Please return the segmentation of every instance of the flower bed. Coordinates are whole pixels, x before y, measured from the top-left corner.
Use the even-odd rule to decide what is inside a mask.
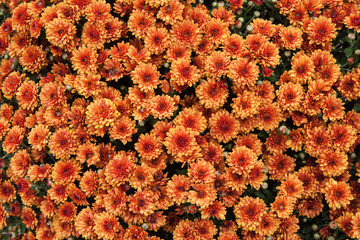
[[[359,181],[360,81],[359,54],[360,0],[306,0],[254,1],[234,0],[223,1],[167,0],[66,0],[2,1],[0,12],[0,91],[0,227],[3,239],[218,239],[337,239],[360,238],[360,185]]]

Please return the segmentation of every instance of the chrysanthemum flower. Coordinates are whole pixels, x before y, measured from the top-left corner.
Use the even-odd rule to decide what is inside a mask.
[[[74,48],[75,42],[76,33],[76,29],[75,25],[71,22],[67,20],[59,18],[56,18],[52,20],[52,21],[45,24],[45,28],[48,41],[55,46],[59,47],[66,50],[71,50]]]
[[[130,30],[136,37],[141,38],[145,36],[147,31],[152,27],[153,27],[156,21],[155,17],[151,14],[148,12],[144,10],[135,10],[131,12],[129,19],[127,23],[127,26]]]
[[[197,230],[198,234],[200,237],[200,239],[211,239],[217,233],[217,229],[214,223],[208,219],[195,219],[194,224],[195,222],[195,227]]]
[[[201,208],[205,208],[209,206],[216,198],[217,193],[216,189],[210,184],[201,183],[197,184],[193,184],[192,187],[195,190],[189,190],[188,197],[188,201],[193,204],[195,204]]]
[[[294,83],[288,82],[290,83],[286,83],[282,84],[276,92],[278,99],[278,101],[280,105],[284,110],[293,111],[297,110],[299,107],[304,95],[304,91],[302,87],[299,83]]]
[[[240,124],[236,118],[231,114],[225,110],[219,110],[218,112],[212,115],[209,121],[210,134],[215,138],[220,141],[226,143],[235,138],[239,132]]]
[[[28,25],[29,20],[30,22],[31,16],[28,9],[28,5],[27,2],[19,4],[14,10],[13,8],[12,17],[12,28],[17,31],[19,32],[27,30]]]
[[[157,18],[162,20],[163,21],[167,24],[169,24],[173,25],[180,20],[184,19],[183,18],[182,14],[183,12],[184,7],[185,7],[181,2],[173,0],[171,0],[164,6],[163,6],[159,9],[157,14]]]
[[[165,225],[166,221],[166,215],[163,214],[163,211],[158,211],[146,217],[145,221],[149,227],[148,230],[151,231],[155,231],[155,232],[161,228],[161,227]],[[152,240],[161,240],[159,239],[153,238],[155,239],[149,238]]]
[[[22,222],[24,223],[26,227],[30,229],[34,229],[36,226],[38,222],[37,217],[36,219],[36,214],[34,210],[28,207],[23,207],[21,215]]]
[[[327,151],[322,153],[321,153],[320,157],[316,160],[319,165],[320,169],[326,177],[327,176],[332,176],[332,177],[341,175],[347,168],[348,163],[348,159],[346,154],[344,152],[338,151]]]
[[[77,215],[74,226],[75,226],[76,231],[80,234],[85,238],[89,238],[94,237],[96,236],[94,231],[95,221],[94,223],[95,216],[95,212],[90,208],[88,207],[84,209]]]
[[[122,117],[117,121],[116,121],[109,131],[110,137],[112,139],[116,139],[120,140],[123,144],[125,144],[132,141],[132,135],[136,133],[136,129],[135,126],[136,126],[135,122],[128,117]]]
[[[96,100],[87,106],[86,111],[86,123],[88,127],[89,132],[94,135],[103,136],[109,128],[113,127],[115,120],[119,117],[120,113],[117,110],[115,104],[110,100],[105,98],[101,98]]]
[[[280,107],[275,103],[268,103],[270,104],[266,104],[260,105],[257,116],[256,115],[258,122],[259,120],[258,125],[257,127],[261,130],[270,131],[276,129],[281,121],[283,120],[283,116],[282,116]]]
[[[33,81],[27,81],[23,83],[22,83],[20,87],[18,89],[16,94],[16,98],[20,107],[27,110],[33,110],[37,105],[39,101],[38,98],[38,89],[37,84]]]
[[[310,57],[304,54],[297,53],[292,59],[292,67],[290,71],[289,72],[292,78],[294,78],[298,83],[302,84],[307,82],[308,81],[313,77],[315,72],[315,68],[313,63]]]
[[[113,215],[118,216],[120,215],[120,212],[124,210],[126,206],[126,197],[125,193],[118,188],[114,188],[109,190],[108,190],[107,194],[104,195],[104,199],[105,209],[107,212],[111,212]]]
[[[176,60],[172,63],[170,72],[171,74],[171,80],[175,83],[180,86],[191,86],[200,80],[200,72],[195,65],[194,67],[189,60],[184,58],[179,58],[181,59]]]
[[[167,50],[166,56],[168,60],[168,61],[173,62],[177,60],[178,59],[183,58],[189,60],[190,60],[191,52],[191,51],[188,46],[184,45],[180,45],[176,44],[173,43],[172,45],[171,43]]]
[[[169,34],[167,29],[165,28],[151,27],[147,32],[146,36],[144,40],[145,46],[150,51],[155,54],[159,54],[165,51],[167,48],[169,44]]]
[[[73,161],[74,160],[71,160],[67,161],[59,161],[55,163],[53,168],[52,171],[52,177],[53,181],[57,183],[66,185],[78,179],[79,179],[79,174],[81,169],[78,163]]]
[[[186,108],[181,111],[173,121],[175,125],[179,126],[183,126],[192,130],[199,133],[203,132],[206,128],[206,120],[204,116],[199,112],[192,108]]]
[[[2,203],[9,203],[13,201],[16,197],[16,192],[15,188],[8,179],[4,181],[3,180],[0,186],[0,199]]]
[[[237,173],[237,171],[236,170],[232,168],[228,168],[225,173],[224,175],[225,179],[226,180],[225,185],[233,190],[238,191],[239,193],[243,191],[246,187],[246,176],[245,174]],[[226,196],[227,195],[226,191],[224,191],[225,193],[224,195]],[[217,184],[218,182],[214,183]]]
[[[352,221],[353,223],[354,216],[355,214],[351,212],[348,212],[344,211],[336,220],[335,218],[335,222],[337,226],[338,227],[346,234],[350,237],[354,239],[356,237],[354,236],[353,235],[353,231],[356,229],[353,229],[357,226],[353,226]]]
[[[221,43],[223,43],[230,34],[230,32],[225,22],[220,19],[212,18],[206,23],[205,30],[205,37],[207,38],[216,46]]]
[[[32,73],[38,73],[41,69],[47,65],[46,52],[42,50],[39,46],[33,45],[29,45],[22,54],[19,60],[20,64],[24,67],[24,69]]]
[[[196,89],[196,94],[199,99],[201,104],[205,106],[207,108],[212,108],[216,109],[220,107],[225,103],[228,96],[228,90],[226,85],[225,85],[213,78],[210,78],[206,81],[204,81],[199,84]]]
[[[83,27],[81,39],[84,44],[88,47],[92,48],[99,49],[103,48],[105,41],[106,43],[105,34],[105,29],[103,25],[101,25],[89,22],[86,22]]]
[[[258,226],[256,230],[260,235],[265,236],[273,235],[274,233],[278,228],[280,224],[280,219],[276,217],[276,216],[274,213],[270,212],[266,213],[262,217],[260,225]]]
[[[135,170],[133,172],[130,179],[130,185],[135,188],[138,189],[143,189],[147,186],[154,180],[153,175],[155,170],[152,168],[146,165],[140,165],[142,166],[137,165]]]
[[[21,74],[18,72],[12,72],[3,80],[1,89],[4,96],[5,97],[9,99],[10,99],[15,96],[16,92],[17,94],[18,89],[25,80],[27,80],[27,77],[25,77],[25,74]]]
[[[116,233],[122,230],[123,232],[123,230],[116,217],[113,215],[107,212],[101,212],[103,213],[95,214],[94,225],[94,230],[98,237],[103,239],[106,240],[110,240],[115,238]]]
[[[315,127],[308,130],[306,135],[305,136],[305,148],[306,152],[312,156],[315,156],[320,154],[329,149],[330,145],[330,138],[329,133],[325,127],[319,126],[320,127]]]
[[[61,204],[56,211],[57,215],[61,221],[68,222],[74,221],[76,217],[77,207],[73,204],[75,203],[70,202],[66,202],[62,204]]]
[[[155,205],[153,201],[154,200],[154,196],[151,191],[147,190],[143,190],[141,191],[137,191],[135,194],[128,197],[129,205],[128,203],[129,210],[133,212],[134,213],[141,214],[145,216],[147,216],[155,212]]]
[[[294,209],[294,201],[292,201],[292,199],[282,195],[277,195],[279,196],[276,196],[275,200],[272,204],[271,202],[271,210],[275,212],[279,218],[288,218],[292,213]]]
[[[55,82],[51,82],[44,84],[44,85],[41,90],[40,95],[41,105],[46,108],[55,108],[60,106],[64,106],[66,102],[65,93],[65,87]]]
[[[266,166],[269,168],[270,178],[271,179],[277,179],[281,180],[285,179],[286,174],[290,173],[294,170],[295,166],[295,159],[287,155],[283,154],[278,154],[274,155],[269,155],[267,158],[267,162]]]
[[[347,206],[353,198],[350,187],[346,182],[342,182],[342,181],[338,182],[332,179],[330,179],[324,190],[325,198],[328,204],[331,209],[335,209]]]
[[[229,68],[229,72],[228,77],[232,79],[232,80],[236,85],[241,87],[248,86],[254,86],[258,78],[259,74],[259,68],[253,61],[249,61],[248,59],[240,57],[232,62]]]
[[[22,149],[24,150],[20,150],[15,153],[10,160],[10,162],[9,166],[15,176],[22,178],[24,177],[27,172],[29,168],[31,163],[31,159],[30,154],[26,151],[28,150]]]
[[[172,25],[171,34],[171,38],[172,38],[178,43],[183,45],[187,45],[193,48],[197,46],[200,43],[201,39],[200,29],[199,29],[197,24],[189,20],[185,20],[173,26]]]
[[[138,153],[140,157],[148,159],[153,159],[157,157],[161,154],[161,146],[157,139],[156,140],[155,136],[147,134],[142,134],[139,138],[138,142],[135,144],[135,148]]]
[[[198,146],[195,139],[195,132],[182,126],[178,126],[170,129],[165,140],[164,145],[166,146],[167,150],[168,153],[174,156],[187,156],[191,155],[194,149]]]
[[[251,117],[257,114],[260,103],[259,101],[253,92],[245,91],[240,95],[240,94],[235,98],[233,98],[233,102],[231,105],[232,109],[233,107],[232,113],[238,118],[244,119],[248,117]]]
[[[287,176],[286,176],[285,180],[277,187],[279,190],[279,194],[282,195],[286,196],[288,199],[289,200],[294,200],[301,197],[304,191],[303,184],[297,176],[296,174],[291,174]]]
[[[309,42],[310,44],[314,43],[325,46],[324,45],[336,37],[336,29],[335,24],[332,23],[331,19],[321,16],[311,21],[307,28],[307,32],[309,36]]]
[[[91,1],[90,4],[87,5],[85,9],[85,15],[87,20],[91,22],[94,22],[103,23],[111,16],[110,14],[111,6],[104,1]]]
[[[192,182],[199,183],[210,183],[214,182],[215,178],[215,174],[216,174],[214,166],[209,162],[203,160],[199,160],[199,161],[191,163],[189,168],[188,171],[188,175]]]
[[[123,236],[123,239],[135,240],[138,239],[151,239],[148,237],[148,233],[139,226],[134,225],[130,224],[125,230],[125,232]]]
[[[178,98],[169,96],[170,95],[157,95],[151,99],[152,102],[150,112],[155,118],[161,119],[168,118],[172,117],[175,110],[176,110],[176,106],[178,101]]]
[[[14,126],[8,131],[2,144],[3,150],[8,153],[8,154],[13,153],[20,147],[20,145],[22,142],[25,135],[25,129],[18,126]]]
[[[214,201],[208,206],[206,208],[202,208],[200,209],[201,213],[201,218],[204,219],[215,218],[219,220],[225,220],[226,210],[226,208],[222,202],[215,200],[217,201]]]
[[[301,200],[297,207],[298,208],[298,212],[300,216],[305,216],[309,218],[313,218],[317,216],[322,212],[323,208],[323,199],[322,195],[317,195],[312,198],[308,198]]]
[[[246,197],[240,199],[239,203],[234,207],[234,212],[236,219],[237,224],[245,230],[252,231],[250,230],[255,230],[260,224],[263,216],[266,212],[267,208],[266,205],[262,199],[258,198],[254,198],[246,196]]]
[[[72,65],[74,69],[74,70],[78,70],[79,73],[91,73],[95,72],[97,67],[96,65],[97,59],[97,55],[95,50],[94,52],[94,49],[87,47],[83,45],[72,52],[73,54],[71,58]]]
[[[190,188],[190,181],[187,176],[181,175],[174,175],[171,180],[170,179],[167,183],[167,192],[171,198],[175,203],[179,204],[183,203],[186,199],[188,195],[188,191]]]
[[[266,41],[255,53],[256,59],[255,59],[257,63],[258,63],[262,66],[267,67],[275,67],[280,63],[280,59],[279,50],[277,46],[274,43]]]
[[[264,163],[261,161],[257,161],[252,168],[248,176],[247,181],[250,185],[253,188],[258,190],[262,184],[265,180],[266,179],[266,175],[264,171]]]
[[[7,132],[10,128],[10,124],[6,119],[2,118],[0,118],[0,142],[6,134]]]
[[[265,36],[269,38],[273,36],[276,30],[275,31],[275,27],[271,21],[266,20],[258,18],[256,19],[254,19],[250,24],[253,28],[252,34],[260,34]]]
[[[81,178],[79,185],[81,190],[88,196],[96,195],[96,194],[98,190],[98,185],[99,181],[97,173],[91,170],[89,170],[85,172]]]
[[[199,236],[198,232],[196,231],[194,222],[193,222],[189,220],[181,220],[178,224],[173,232],[173,239],[176,240],[190,240],[197,239]]]
[[[133,159],[124,152],[120,152],[119,154],[115,155],[113,159],[112,158],[106,166],[105,174],[106,178],[106,181],[110,184],[114,186],[119,186],[129,180],[132,172],[135,170],[135,164],[134,159]]]
[[[210,77],[214,77],[214,78],[218,79],[222,76],[225,76],[228,72],[228,68],[230,64],[230,58],[226,53],[218,51],[214,51],[206,58],[205,67],[206,74]]]
[[[256,154],[250,149],[244,146],[240,146],[233,149],[233,151],[226,157],[226,161],[230,167],[232,167],[238,174],[242,174],[245,175],[249,174],[252,168],[256,162],[257,158]]]
[[[353,29],[358,32],[360,32],[360,19],[359,14],[353,13],[352,12],[349,16],[345,17],[344,22],[349,29]]]
[[[31,144],[33,149],[40,150],[42,150],[46,145],[48,140],[47,138],[49,137],[50,133],[48,127],[44,125],[40,124],[32,128],[29,134],[27,139],[28,139],[29,144]]]
[[[51,153],[58,159],[67,159],[69,158],[71,154],[73,154],[75,150],[75,146],[76,142],[75,137],[73,133],[70,129],[66,128],[61,129],[61,128],[54,132],[50,138],[48,145]]]
[[[345,114],[344,109],[344,104],[341,99],[336,97],[335,95],[329,94],[330,95],[326,96],[321,106],[323,111],[323,117],[324,121],[331,120],[331,121],[340,120],[344,115]]]
[[[143,91],[149,91],[147,90],[155,89],[160,82],[160,80],[159,82],[160,74],[157,70],[157,69],[156,65],[150,63],[148,64],[140,63],[134,70],[131,74],[132,75],[132,79],[135,84],[138,84],[139,88]]]

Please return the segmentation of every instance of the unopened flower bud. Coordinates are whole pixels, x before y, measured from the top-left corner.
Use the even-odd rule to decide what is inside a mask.
[[[350,33],[349,32],[348,37],[350,40],[354,40],[355,38],[355,34],[354,33]]]
[[[291,56],[291,52],[289,51],[285,51],[284,54],[286,57],[290,57]]]
[[[337,229],[338,226],[337,225],[334,221],[332,221],[329,223],[329,227],[332,229]]]
[[[221,0],[218,4],[218,7],[221,7],[219,6],[224,7],[225,3],[222,1]]]
[[[315,240],[316,238],[316,240],[321,238],[321,237],[319,233],[315,233],[313,236]]]
[[[280,127],[279,130],[282,134],[286,134],[286,133],[288,129],[287,127],[283,125],[283,126]]]
[[[62,58],[63,60],[67,60],[69,56],[67,53],[62,53]]]
[[[167,61],[164,65],[165,68],[169,68],[170,65]]]
[[[212,3],[213,8],[214,7],[216,7],[218,3],[215,1]]]
[[[247,31],[251,32],[252,30],[253,32],[253,26],[249,25],[246,27]]]
[[[351,153],[350,157],[351,159],[355,159],[356,158],[356,154],[354,152],[352,153]]]
[[[326,239],[329,240],[334,240],[336,239],[332,236],[330,236]]]
[[[358,50],[355,50],[355,53],[354,51],[355,55],[360,55],[360,49],[356,49]]]
[[[251,6],[255,4],[251,1],[250,0],[247,4],[249,5],[247,6]]]
[[[268,183],[266,182],[265,181],[262,185],[263,190],[264,189],[267,189],[268,187]]]
[[[313,231],[316,231],[318,228],[319,227],[315,224],[313,224],[312,227]]]
[[[303,159],[301,160],[305,159],[305,153],[301,152],[299,155],[300,159]]]
[[[142,229],[146,231],[149,227],[150,226],[146,223],[144,223],[141,225]]]
[[[260,12],[259,11],[255,11],[254,14],[255,17],[259,17],[260,16]]]

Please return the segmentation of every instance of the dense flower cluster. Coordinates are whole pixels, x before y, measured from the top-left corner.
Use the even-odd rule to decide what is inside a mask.
[[[193,0],[41,0],[23,1],[0,1],[2,14],[7,13],[0,25],[0,158],[0,229],[12,239],[63,239],[68,237],[91,239],[220,239],[305,239],[312,230],[302,231],[303,221],[315,219],[323,225],[319,232],[323,238],[345,233],[350,238],[360,238],[360,163],[359,159],[360,127],[359,99],[360,95],[360,69],[353,54],[360,45],[354,41],[360,32],[360,9],[358,0],[305,0],[253,1],[235,0],[202,4]],[[342,63],[344,54],[336,51],[339,45],[345,46],[346,62]],[[266,18],[268,11],[278,18]],[[267,9],[260,18],[260,9]]]

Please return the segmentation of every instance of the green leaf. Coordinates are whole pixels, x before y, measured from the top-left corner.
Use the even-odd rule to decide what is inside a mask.
[[[360,103],[356,103],[353,108],[354,111],[359,112],[360,112]]]
[[[351,48],[346,48],[344,51],[345,54],[347,58],[351,57],[352,53],[353,53],[353,49]]]

